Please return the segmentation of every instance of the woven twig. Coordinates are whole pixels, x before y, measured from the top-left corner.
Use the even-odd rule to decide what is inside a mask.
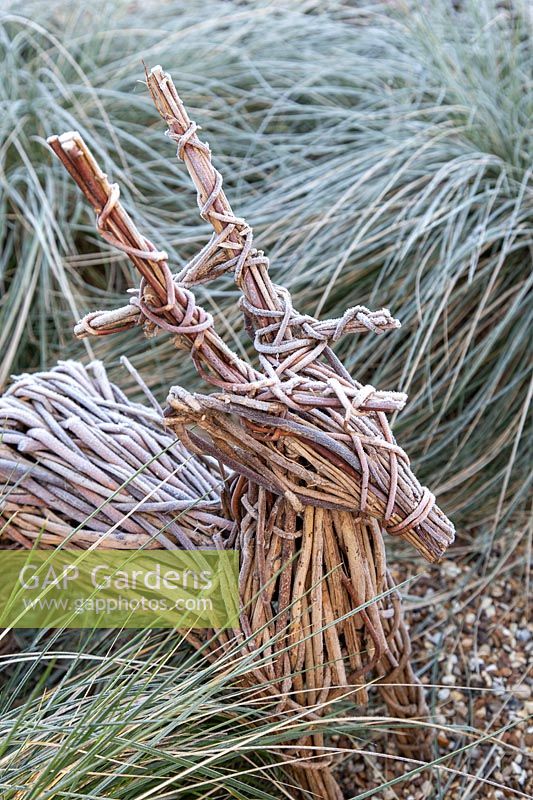
[[[47,372],[20,376],[0,399],[0,528],[3,537],[30,548],[38,538],[40,546],[51,547],[67,543],[70,548],[86,548],[97,543],[99,547],[118,549],[154,548],[185,549],[216,546],[217,538],[231,530],[232,524],[223,517],[220,507],[220,485],[222,478],[205,459],[194,456],[161,427],[160,416],[156,411],[130,401],[118,387],[109,381],[102,364],[94,362],[86,368],[70,360]]]
[[[405,395],[364,386],[350,377],[330,347],[344,333],[391,330],[399,326],[386,309],[374,313],[360,306],[348,310],[342,318],[322,322],[294,310],[289,292],[269,281],[267,257],[253,246],[253,232],[244,219],[235,216],[222,188],[222,178],[212,164],[209,147],[198,138],[196,124],[190,120],[169,76],[156,67],[147,78],[150,91],[197,189],[200,213],[215,229],[209,244],[176,276],[172,275],[165,254],[139,233],[120,203],[118,187],[109,183],[78,134],[70,133],[49,141],[97,213],[97,228],[106,240],[126,253],[142,275],[141,287],[129,306],[112,312],[93,312],[76,327],[78,335],[99,335],[140,323],[150,335],[160,328],[174,334],[177,346],[188,348],[200,375],[221,391],[208,397],[175,387],[169,394],[166,420],[192,452],[211,455],[235,472],[224,488],[221,503],[229,520],[235,524],[235,543],[241,551],[240,590],[242,604],[241,627],[232,634],[259,659],[248,678],[281,697],[280,707],[307,709],[310,716],[340,694],[354,693],[358,703],[366,700],[365,679],[376,675],[384,699],[397,718],[428,716],[422,691],[409,664],[409,642],[398,599],[386,569],[382,532],[403,536],[431,561],[438,559],[453,539],[453,527],[438,508],[430,491],[421,487],[410,468],[408,458],[393,438],[385,413],[403,408]],[[257,353],[259,371],[232,354],[214,330],[212,317],[197,305],[190,289],[231,270],[242,293],[241,307]],[[319,733],[294,745],[303,763],[296,773],[303,789],[323,798],[340,797]],[[399,743],[405,752],[425,755],[428,741],[419,728],[400,730]],[[219,633],[219,646],[229,645],[228,633]]]

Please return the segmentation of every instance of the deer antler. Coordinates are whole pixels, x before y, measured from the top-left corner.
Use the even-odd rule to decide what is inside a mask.
[[[244,310],[256,309],[265,312],[262,320],[269,329],[272,324],[272,314],[285,310],[288,293],[282,288],[273,285],[268,274],[269,261],[262,251],[253,248],[253,230],[246,220],[235,215],[223,189],[223,179],[212,163],[209,145],[198,138],[199,126],[190,119],[169,74],[164,72],[160,66],[155,66],[147,76],[147,84],[157,110],[168,125],[168,136],[177,143],[177,156],[182,159],[197,190],[197,199],[201,217],[211,223],[215,233],[203,251],[177,276],[183,286],[191,286],[208,281],[229,270],[234,270],[236,283],[240,286],[245,297]],[[320,340],[335,339],[348,332],[382,332],[400,327],[399,321],[393,318],[387,308],[372,312],[360,305],[347,311],[340,320],[320,322],[307,315],[299,315],[300,324],[306,324],[308,334]],[[263,337],[274,338],[270,330],[263,333]]]
[[[139,298],[133,298],[134,306],[107,313],[107,328],[95,325],[95,314],[89,315],[80,324],[87,332],[101,334],[129,328],[140,315],[154,324],[176,335],[181,345],[189,348],[199,372],[210,382],[220,386],[234,385],[234,392],[244,385],[247,389],[259,376],[252,368],[230,350],[214,330],[212,316],[197,304],[189,289],[179,287],[174,281],[168,265],[167,254],[159,250],[140,233],[119,200],[120,192],[117,184],[111,184],[78,132],[68,132],[59,136],[53,136],[48,139],[49,144],[82,191],[97,214],[97,228],[104,239],[127,254],[142,277]],[[204,372],[207,365],[209,373]]]
[[[166,253],[157,249],[152,242],[140,233],[121,203],[118,184],[111,184],[78,132],[69,132],[48,138],[49,144],[86,197],[97,215],[97,229],[106,241],[126,253],[143,278],[138,296],[133,296],[129,305],[113,311],[92,312],[81,320],[75,328],[77,335],[104,335],[128,329],[146,319],[149,332],[158,327],[174,334],[179,345],[189,349],[198,372],[209,383],[234,393],[265,392],[271,397],[270,388],[279,382],[275,376],[266,376],[258,372],[229,349],[214,329],[212,316],[197,304],[191,291],[171,275]],[[382,410],[388,412],[402,408],[406,397],[400,393],[373,391],[363,399],[363,406],[368,410]],[[356,319],[349,322],[350,330],[365,330],[367,326]],[[208,245],[191,265],[207,258]],[[333,396],[327,403],[336,404]],[[314,402],[313,394],[307,400]]]

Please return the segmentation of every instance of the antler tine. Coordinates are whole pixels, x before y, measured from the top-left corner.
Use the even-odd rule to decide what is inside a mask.
[[[83,193],[97,214],[97,228],[102,237],[115,246],[127,253],[137,269],[163,302],[166,298],[166,284],[161,262],[167,262],[167,253],[157,250],[151,242],[141,235],[120,202],[118,185],[109,183],[107,176],[101,169],[80,134],[75,131],[70,131],[58,136],[48,137],[48,143]]]
[[[142,323],[142,315],[139,309],[130,304],[116,309],[100,310],[94,311],[87,314],[74,326],[74,334],[78,339],[82,339],[92,336],[102,336],[125,331]]]

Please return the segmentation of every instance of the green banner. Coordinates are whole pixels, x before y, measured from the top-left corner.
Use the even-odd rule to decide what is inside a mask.
[[[235,626],[238,620],[238,553],[234,551],[204,550],[159,550],[139,551],[94,549],[90,551],[72,550],[38,550],[24,551],[0,550],[0,628],[223,628]]]

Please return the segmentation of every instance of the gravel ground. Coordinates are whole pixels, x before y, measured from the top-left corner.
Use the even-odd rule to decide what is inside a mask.
[[[428,697],[438,728],[435,757],[449,756],[440,769],[427,770],[415,777],[407,778],[387,789],[377,788],[385,782],[400,777],[416,766],[411,762],[381,758],[377,755],[348,760],[340,767],[341,781],[346,797],[353,798],[375,787],[371,800],[501,800],[509,798],[529,798],[533,796],[533,767],[530,756],[533,751],[533,705],[532,678],[533,626],[528,607],[528,591],[531,545],[531,538],[514,535],[498,540],[488,559],[472,553],[467,546],[456,546],[448,559],[438,566],[421,568],[423,574],[409,586],[406,602],[413,643],[413,658],[424,682],[428,685]],[[413,564],[401,564],[394,572],[397,581],[404,580],[414,574]],[[374,745],[376,752],[394,753],[394,744],[381,740]],[[456,752],[472,742],[474,746],[460,753]]]

